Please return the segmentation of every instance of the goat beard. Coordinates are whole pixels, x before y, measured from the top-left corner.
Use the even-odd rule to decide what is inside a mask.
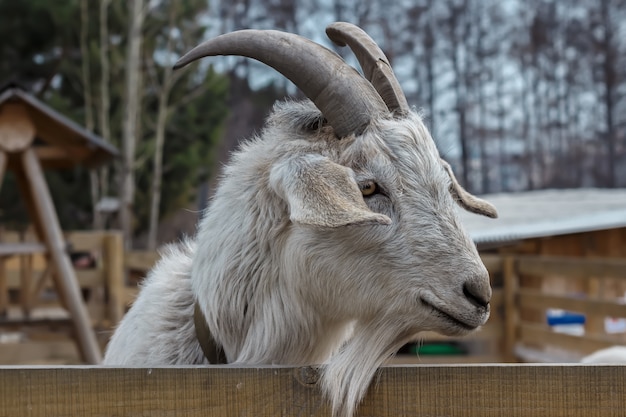
[[[406,343],[415,339],[414,326],[404,326],[396,320],[382,320],[372,323],[356,325],[352,338],[348,340],[338,353],[331,358],[322,371],[322,388],[326,396],[330,400],[334,417],[352,417],[365,394],[378,368],[399,349]]]

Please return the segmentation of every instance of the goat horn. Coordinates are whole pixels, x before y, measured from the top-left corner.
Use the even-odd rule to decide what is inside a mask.
[[[296,85],[319,109],[340,138],[351,134],[360,135],[375,116],[388,112],[384,102],[371,84],[337,54],[324,47],[298,35],[272,30],[241,30],[219,36],[204,42],[187,53],[173,66],[175,70],[203,57],[219,55],[237,55],[255,59],[277,70]]]
[[[385,54],[370,36],[360,28],[352,24],[344,22],[336,22],[329,25],[326,30],[327,36],[336,44],[340,46],[344,46],[348,45],[355,55],[363,70],[365,77],[370,81],[385,103],[390,111],[405,114],[409,112],[409,106],[406,98]]]

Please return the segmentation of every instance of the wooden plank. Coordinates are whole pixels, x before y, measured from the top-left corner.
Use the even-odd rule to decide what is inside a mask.
[[[31,309],[31,297],[33,277],[33,255],[22,255],[20,258],[20,294],[19,292],[21,306],[25,316],[29,316]]]
[[[103,244],[103,240],[106,235],[110,233],[106,231],[95,231],[64,231],[65,240],[72,251],[82,251],[101,250]],[[17,232],[9,231],[3,234],[2,242],[19,243],[24,241],[28,242],[37,243],[37,236],[32,231],[27,233],[22,238]]]
[[[597,316],[626,317],[626,304],[621,304],[614,302],[596,299],[589,299],[545,294],[535,290],[522,290],[518,291],[518,297],[519,307],[543,310],[550,308],[557,308],[575,312],[583,313],[588,315]]]
[[[0,108],[0,149],[9,152],[18,152],[29,147],[35,138],[36,133],[36,129],[31,116],[26,106],[22,103],[14,101],[3,102]]]
[[[514,353],[514,348],[517,338],[517,327],[519,310],[518,310],[515,296],[519,286],[519,282],[515,267],[515,260],[511,257],[506,257],[503,262],[503,269],[504,287],[503,292],[504,314],[504,325],[503,356],[507,362],[514,362],[516,359]]]
[[[75,272],[80,288],[87,288],[102,287],[105,283],[105,279],[103,271],[99,269],[81,269],[75,271]],[[6,271],[7,285],[9,289],[20,289],[20,271],[12,270]],[[53,283],[49,281],[46,281],[42,288],[53,288]],[[36,271],[36,273],[44,273],[45,271]]]
[[[223,417],[246,416],[264,417],[289,416],[327,417],[331,415],[329,406],[320,393],[318,371],[312,368],[266,367],[237,368],[224,366],[205,367],[127,368],[66,366],[54,368],[38,367],[2,367],[0,383],[0,415],[40,417],[47,416],[185,416],[194,417],[219,416]],[[356,415],[393,417],[418,416],[480,417],[624,417],[626,400],[626,366],[578,365],[523,365],[456,365],[388,366],[380,369]]]
[[[108,234],[108,232],[102,231],[71,231],[69,232],[64,232],[65,239],[70,247],[71,251],[101,251],[103,246],[103,240]]]
[[[8,256],[21,255],[41,253],[46,253],[47,251],[46,247],[44,244],[36,242],[24,242],[22,243],[0,243],[0,256]]]
[[[597,335],[593,336],[588,335],[582,336],[578,336],[562,333],[558,333],[553,331],[547,326],[533,324],[523,323],[519,327],[519,331],[518,342],[524,344],[535,344],[539,343],[543,346],[555,347],[560,349],[579,352],[583,354],[589,354],[597,350],[621,344],[619,339],[608,336],[601,337]]]
[[[545,256],[538,257],[534,256],[518,256],[518,273],[523,274],[543,276],[548,275],[552,275],[567,276],[568,278],[577,279],[586,278],[594,276],[599,277],[608,277],[620,279],[626,279],[626,260],[618,259],[583,259],[567,257]]]
[[[7,273],[5,265],[5,259],[2,257],[0,257],[0,317],[5,316],[9,303],[9,299],[7,279]]]
[[[7,169],[8,162],[8,158],[6,152],[0,150],[0,191],[2,186],[4,178],[5,173]]]
[[[123,261],[124,245],[123,237],[121,233],[111,234],[105,236],[104,245],[104,253],[106,257],[106,276],[105,281],[109,296],[108,305],[108,316],[113,324],[117,324],[122,318],[124,314],[126,305],[124,301],[125,285],[125,273]]]
[[[89,319],[88,313],[82,298],[73,267],[65,250],[65,244],[54,206],[39,162],[32,149],[26,149],[21,156],[24,172],[30,186],[30,194],[34,204],[35,216],[39,219],[44,238],[57,271],[56,282],[75,323],[78,342],[87,362],[92,364],[99,363],[102,359],[101,353]]]

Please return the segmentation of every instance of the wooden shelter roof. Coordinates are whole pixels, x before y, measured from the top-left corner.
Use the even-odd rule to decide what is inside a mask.
[[[499,213],[498,219],[491,219],[460,211],[462,222],[479,248],[505,245],[522,240],[626,227],[626,189],[611,189],[582,188],[578,189],[556,189],[486,195],[482,197],[495,205]]]
[[[9,83],[0,89],[0,116],[5,106],[17,103],[25,108],[35,129],[35,141],[33,145],[44,169],[68,168],[79,164],[89,167],[95,167],[108,161],[119,154],[116,148],[98,136],[82,127],[65,116],[59,113],[27,92],[15,83]]]

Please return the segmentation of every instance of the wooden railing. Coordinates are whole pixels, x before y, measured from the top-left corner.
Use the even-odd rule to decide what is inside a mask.
[[[76,276],[85,299],[94,326],[108,328],[120,321],[125,311],[125,280],[124,257],[121,234],[117,232],[77,232],[66,232],[67,251],[73,257]],[[44,252],[19,253],[5,259],[0,268],[0,301],[0,310],[5,316],[4,325],[9,321],[33,320],[38,314],[37,309],[63,305],[63,300],[58,298],[56,293],[49,291],[54,288],[53,269]],[[2,243],[24,246],[37,244],[31,241],[32,236],[19,236],[15,233],[4,232],[2,236]]]
[[[505,316],[504,348],[507,355],[514,359],[531,362],[562,362],[577,361],[580,357],[606,347],[626,344],[625,333],[609,334],[604,327],[605,318],[626,318],[626,306],[620,298],[625,294],[618,289],[626,287],[626,260],[616,259],[596,259],[553,257],[518,256],[503,258],[504,272],[503,277]],[[546,312],[552,308],[585,315],[584,334],[576,335],[556,331],[547,324]]]
[[[313,368],[208,366],[191,367],[142,368],[79,367],[33,368],[0,368],[0,416],[25,416],[36,417],[53,416],[82,417],[111,416],[218,416],[222,417],[251,416],[259,417],[294,416],[331,417],[330,407],[321,394],[318,371]],[[416,416],[488,417],[512,416],[527,417],[590,417],[623,416],[626,402],[626,366],[550,365],[507,364],[503,365],[434,365],[382,367],[378,372],[355,416],[397,417]]]

